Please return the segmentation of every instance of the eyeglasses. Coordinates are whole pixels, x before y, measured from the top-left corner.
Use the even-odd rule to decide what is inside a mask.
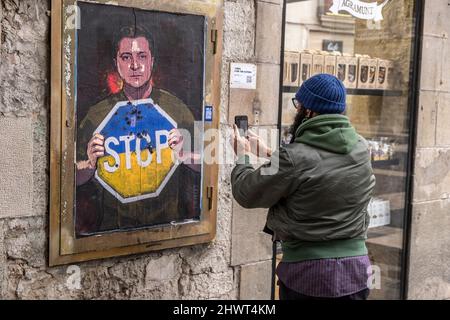
[[[295,109],[299,109],[301,107],[301,103],[295,98],[293,98],[292,101],[293,104]]]

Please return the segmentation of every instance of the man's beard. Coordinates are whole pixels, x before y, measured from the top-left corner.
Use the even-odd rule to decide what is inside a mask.
[[[295,142],[296,137],[296,133],[299,128],[305,121],[309,120],[309,119],[307,115],[307,110],[303,108],[301,108],[301,109],[297,114],[295,118],[294,122],[291,127],[289,132],[291,135],[291,143]]]

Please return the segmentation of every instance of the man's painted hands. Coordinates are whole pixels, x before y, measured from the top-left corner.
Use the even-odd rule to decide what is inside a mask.
[[[177,159],[183,161],[184,159],[184,154],[183,150],[184,142],[184,138],[180,131],[177,129],[172,129],[169,134],[169,138],[168,142],[169,146],[173,151]]]
[[[98,134],[95,134],[92,138],[88,144],[87,152],[88,158],[88,169],[93,170],[95,170],[97,166],[97,162],[99,158],[103,157],[105,154],[105,149],[104,147],[105,139],[102,135]]]

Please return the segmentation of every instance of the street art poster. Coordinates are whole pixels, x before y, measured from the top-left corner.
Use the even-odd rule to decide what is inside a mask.
[[[76,140],[76,198],[75,213],[76,237],[82,237],[104,232],[128,230],[199,220],[201,215],[202,165],[194,163],[192,154],[185,159],[180,153],[200,153],[201,149],[194,152],[194,124],[202,122],[203,111],[205,18],[197,15],[184,15],[110,5],[78,2],[81,27],[77,30]]]
[[[216,235],[218,164],[206,161],[204,149],[217,150],[219,141],[208,138],[208,131],[218,131],[219,119],[215,116],[220,105],[220,78],[223,23],[223,1],[205,0],[200,3],[183,0],[142,1],[138,0],[120,0],[112,2],[107,0],[52,0],[51,128],[50,147],[50,249],[49,262],[51,266],[212,242]]]

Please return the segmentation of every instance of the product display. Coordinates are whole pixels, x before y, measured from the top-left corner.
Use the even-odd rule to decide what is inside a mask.
[[[388,89],[388,70],[390,65],[390,61],[388,60],[378,59],[378,64],[377,73],[376,80],[377,78],[376,85],[376,89],[379,89],[384,90]]]
[[[313,56],[313,67],[312,71],[311,76],[324,73],[324,68],[325,56],[320,52],[316,52]]]
[[[285,61],[284,62],[284,72],[283,85],[286,86],[292,86],[297,87],[299,86],[300,72],[299,64],[300,62],[300,53],[296,52],[285,52],[284,57]]]
[[[299,52],[285,51],[285,57],[283,86],[299,86],[310,77],[322,73],[332,74],[339,78],[343,82],[347,89],[396,90],[394,61],[357,54],[353,55],[337,52],[330,52],[315,50],[306,50]]]
[[[301,68],[299,85],[300,85],[309,78],[311,77],[312,68],[313,62],[313,54],[308,51],[305,51],[300,53],[300,64]]]
[[[372,161],[386,161],[391,160],[395,157],[394,156],[396,145],[395,143],[388,143],[388,138],[384,137],[380,137],[382,138],[372,140],[368,140],[369,146],[369,152],[371,156]]]
[[[336,74],[336,60],[337,54],[331,54],[327,53],[324,57],[324,73],[330,74],[335,76]]]
[[[384,226],[391,225],[391,216],[390,201],[377,198],[373,198],[369,204],[368,209],[367,208],[370,218],[369,229]]]
[[[395,72],[396,68],[395,70],[394,62],[387,59],[386,64],[386,68],[387,72],[386,77],[386,88],[390,90],[399,90],[402,88],[401,87],[398,80],[398,73],[396,76]]]
[[[336,57],[337,72],[336,76],[341,80],[348,89],[354,89],[357,87],[358,67],[358,59],[353,56],[344,54],[344,55]]]
[[[362,56],[357,55],[358,59],[359,70],[359,74],[357,88],[360,89],[376,89],[376,79],[378,64],[378,60],[370,57],[366,55]]]

